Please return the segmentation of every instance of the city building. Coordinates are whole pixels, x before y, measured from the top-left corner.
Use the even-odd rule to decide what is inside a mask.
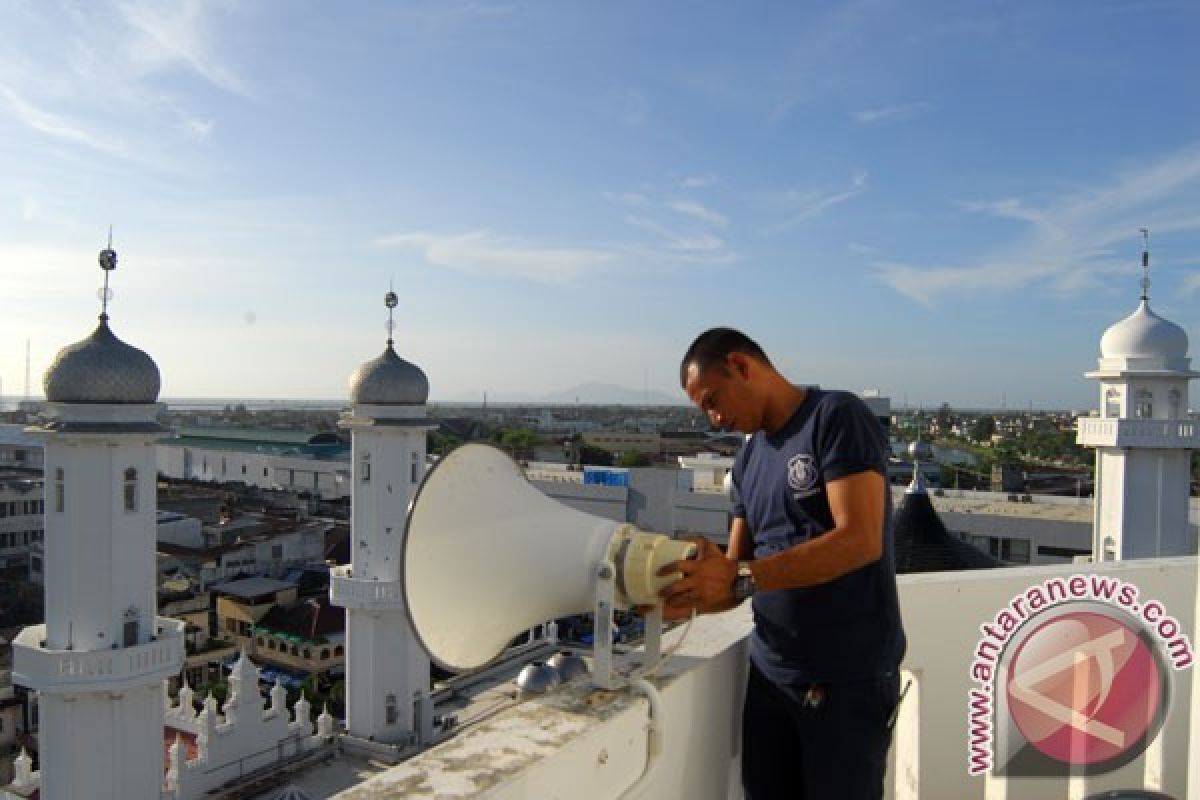
[[[178,479],[218,482],[237,482],[266,489],[280,489],[309,493],[323,499],[346,498],[350,493],[349,446],[334,432],[312,432],[266,429],[192,427],[180,430],[176,436],[162,439],[158,445],[158,469],[165,476]]]

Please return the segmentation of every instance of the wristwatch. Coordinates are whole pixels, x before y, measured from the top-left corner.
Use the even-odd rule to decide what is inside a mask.
[[[756,586],[754,576],[751,570],[749,561],[739,561],[736,576],[733,583],[733,595],[736,601],[740,602],[752,596],[756,590]]]

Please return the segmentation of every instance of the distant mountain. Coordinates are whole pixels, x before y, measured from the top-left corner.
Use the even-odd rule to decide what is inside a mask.
[[[643,391],[606,383],[588,382],[557,392],[544,395],[540,398],[542,402],[558,404],[572,404],[578,402],[584,404],[657,405],[683,405],[688,402],[682,394],[676,396],[653,390]]]
[[[522,404],[573,405],[577,403],[591,405],[687,405],[688,401],[681,393],[675,396],[655,390],[644,391],[607,383],[588,382],[559,391],[541,395],[534,395],[522,392],[488,392],[487,399],[489,403],[510,404]],[[441,398],[441,402],[479,404],[483,398],[483,392],[446,398]]]

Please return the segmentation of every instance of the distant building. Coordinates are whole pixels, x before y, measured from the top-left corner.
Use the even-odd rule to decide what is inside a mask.
[[[267,429],[220,428],[185,428],[175,436],[158,442],[158,469],[165,476],[178,479],[218,482],[238,482],[265,489],[282,489],[309,493],[324,499],[344,498],[350,495],[350,446],[334,432],[309,432]]]
[[[40,563],[32,565],[33,552],[44,539],[44,517],[43,482],[39,475],[26,471],[0,468],[0,570],[7,572],[17,572],[24,576],[32,569],[40,570]]]

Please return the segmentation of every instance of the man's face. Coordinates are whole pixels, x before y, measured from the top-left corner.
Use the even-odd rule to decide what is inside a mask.
[[[761,411],[755,397],[744,358],[735,353],[728,356],[723,364],[718,364],[701,371],[692,363],[688,368],[684,388],[687,395],[696,406],[706,413],[713,426],[725,430],[734,430],[746,433],[753,433],[761,427],[762,421]]]

